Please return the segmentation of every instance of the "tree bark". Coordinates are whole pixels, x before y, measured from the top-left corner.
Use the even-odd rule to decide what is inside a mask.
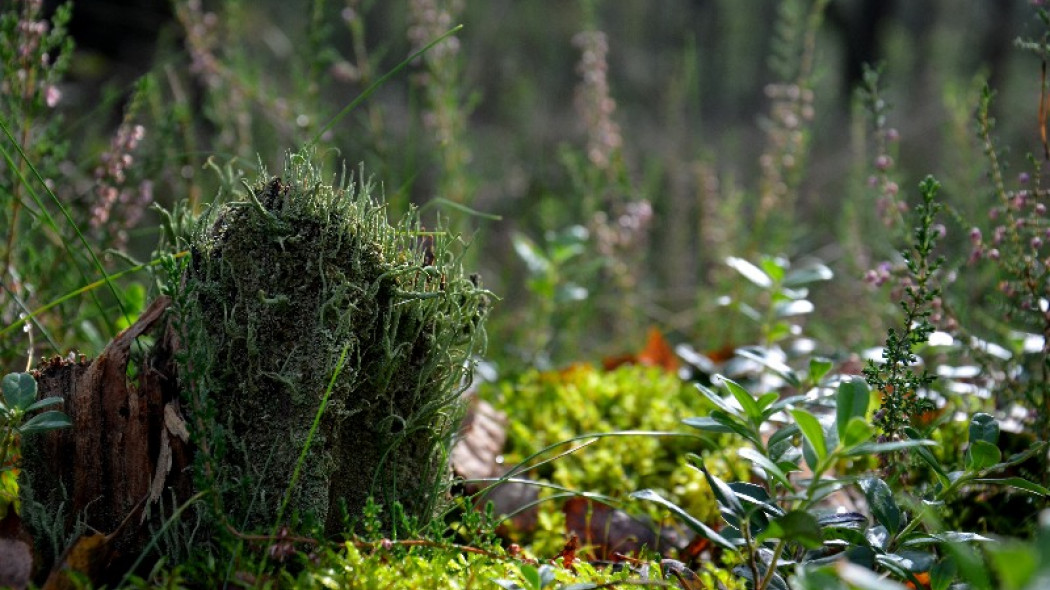
[[[99,533],[113,535],[112,548],[117,554],[134,555],[143,550],[151,534],[145,523],[149,505],[171,498],[164,490],[173,488],[176,499],[185,499],[192,493],[191,448],[179,406],[173,350],[162,320],[170,301],[165,296],[155,300],[134,324],[122,332],[92,361],[56,358],[43,363],[37,372],[38,398],[57,396],[65,400],[62,409],[72,420],[72,427],[53,431],[25,440],[24,471],[34,498],[53,517],[62,506],[64,539],[80,519]],[[134,367],[135,383],[129,381],[128,367],[137,338],[151,332],[158,334],[157,342]]]

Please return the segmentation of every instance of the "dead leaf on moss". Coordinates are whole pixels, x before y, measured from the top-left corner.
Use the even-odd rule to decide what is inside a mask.
[[[498,459],[503,450],[506,438],[505,430],[507,421],[506,414],[495,409],[491,404],[472,396],[460,432],[460,436],[452,450],[452,463],[455,473],[466,480],[497,477],[502,468]]]
[[[626,364],[636,364],[647,366],[659,367],[672,374],[676,374],[680,365],[680,360],[660,330],[654,327],[649,330],[646,346],[641,351],[631,354],[625,354],[607,358],[603,360],[603,367],[607,370],[611,370]]]
[[[41,590],[74,590],[82,586],[74,580],[74,573],[93,582],[98,582],[106,572],[114,555],[112,544],[112,537],[95,532],[82,535],[66,550],[45,582]]]
[[[583,546],[589,548],[588,558],[606,561],[613,559],[616,554],[630,555],[638,553],[643,547],[666,554],[670,551],[678,548],[686,542],[674,528],[664,528],[655,531],[653,524],[636,518],[625,512],[582,497],[574,497],[564,504],[563,509],[566,519],[566,532],[578,536],[581,540]]]

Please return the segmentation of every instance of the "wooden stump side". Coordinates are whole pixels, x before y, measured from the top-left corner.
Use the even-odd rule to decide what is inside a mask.
[[[188,469],[192,460],[192,452],[179,407],[172,351],[162,333],[137,370],[137,383],[128,383],[129,358],[136,339],[157,327],[164,328],[162,319],[170,301],[165,296],[155,300],[134,324],[122,332],[91,362],[57,359],[42,363],[37,375],[39,398],[57,396],[66,400],[61,408],[71,419],[73,427],[49,432],[27,440],[24,467],[35,497],[54,515],[63,501],[66,532],[70,531],[77,518],[85,518],[88,526],[102,534],[113,535],[112,547],[120,554],[132,555],[142,550],[150,538],[142,510],[146,504],[159,501],[166,488],[174,488],[177,498],[186,499],[192,492],[192,475]]]

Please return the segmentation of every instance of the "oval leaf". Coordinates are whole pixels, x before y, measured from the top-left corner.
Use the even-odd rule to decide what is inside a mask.
[[[765,289],[772,287],[773,282],[770,276],[753,264],[744,259],[730,256],[726,258],[725,263],[753,283],[758,286]]]
[[[743,518],[746,514],[745,510],[734,492],[724,481],[710,473],[699,456],[691,454],[688,457],[694,462],[690,464],[702,472],[715,495],[716,499],[721,506],[738,518]]]
[[[780,302],[774,305],[774,314],[779,318],[783,318],[809,314],[815,310],[814,304],[807,300],[802,299],[798,300]]]
[[[827,456],[827,451],[824,433],[819,421],[814,415],[803,409],[796,408],[789,411],[794,418],[800,429],[803,435],[810,444],[817,456],[818,460],[822,461]]]
[[[971,420],[969,427],[969,441],[972,443],[978,441],[984,441],[993,445],[997,445],[1000,429],[998,421],[992,416],[986,413],[975,413]]]
[[[843,381],[838,385],[836,396],[836,423],[840,441],[845,439],[846,428],[852,418],[856,417],[865,418],[870,402],[870,390],[867,383],[862,378],[854,376]]]
[[[737,383],[723,376],[718,377],[741,406],[749,420],[756,426],[761,423],[762,409],[753,396],[743,387]]]
[[[774,479],[788,489],[793,489],[790,481],[784,471],[769,459],[755,450],[749,447],[741,447],[738,452],[739,456],[754,463],[765,471],[767,475],[766,479]]]
[[[820,281],[827,281],[833,278],[833,271],[828,267],[821,263],[813,263],[804,267],[794,269],[785,276],[783,283],[785,287],[798,287]]]
[[[998,463],[1001,458],[1001,450],[994,444],[981,439],[972,441],[966,455],[966,469],[969,471],[979,471],[990,467]]]
[[[72,426],[70,418],[64,413],[57,411],[47,411],[34,416],[20,426],[17,430],[23,435],[38,433]]]
[[[37,385],[35,379],[28,373],[12,373],[5,376],[2,381],[2,388],[5,404],[10,409],[16,409],[23,412],[26,411],[29,406],[35,402],[37,393]]]
[[[865,495],[874,518],[887,529],[890,535],[894,535],[900,530],[901,518],[901,512],[893,497],[892,492],[886,482],[876,477],[862,479],[859,484]]]
[[[875,428],[871,425],[862,417],[855,416],[850,419],[840,440],[842,448],[849,449],[866,442],[875,434]]]
[[[61,404],[65,401],[62,397],[56,396],[52,396],[41,400],[39,400],[29,406],[25,411],[32,411],[44,408],[53,405]]]
[[[787,513],[782,516],[771,521],[768,527],[756,540],[760,542],[771,538],[787,540],[798,542],[808,549],[819,549],[823,544],[822,534],[817,519],[806,511],[796,510]]]

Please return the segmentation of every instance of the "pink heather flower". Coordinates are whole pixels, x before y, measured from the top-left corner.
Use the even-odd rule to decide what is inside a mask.
[[[980,228],[975,227],[970,230],[969,236],[972,244],[977,245],[981,243],[982,239],[982,234]]]
[[[60,90],[55,85],[48,85],[45,91],[45,103],[49,108],[53,108],[60,102],[62,94]]]

